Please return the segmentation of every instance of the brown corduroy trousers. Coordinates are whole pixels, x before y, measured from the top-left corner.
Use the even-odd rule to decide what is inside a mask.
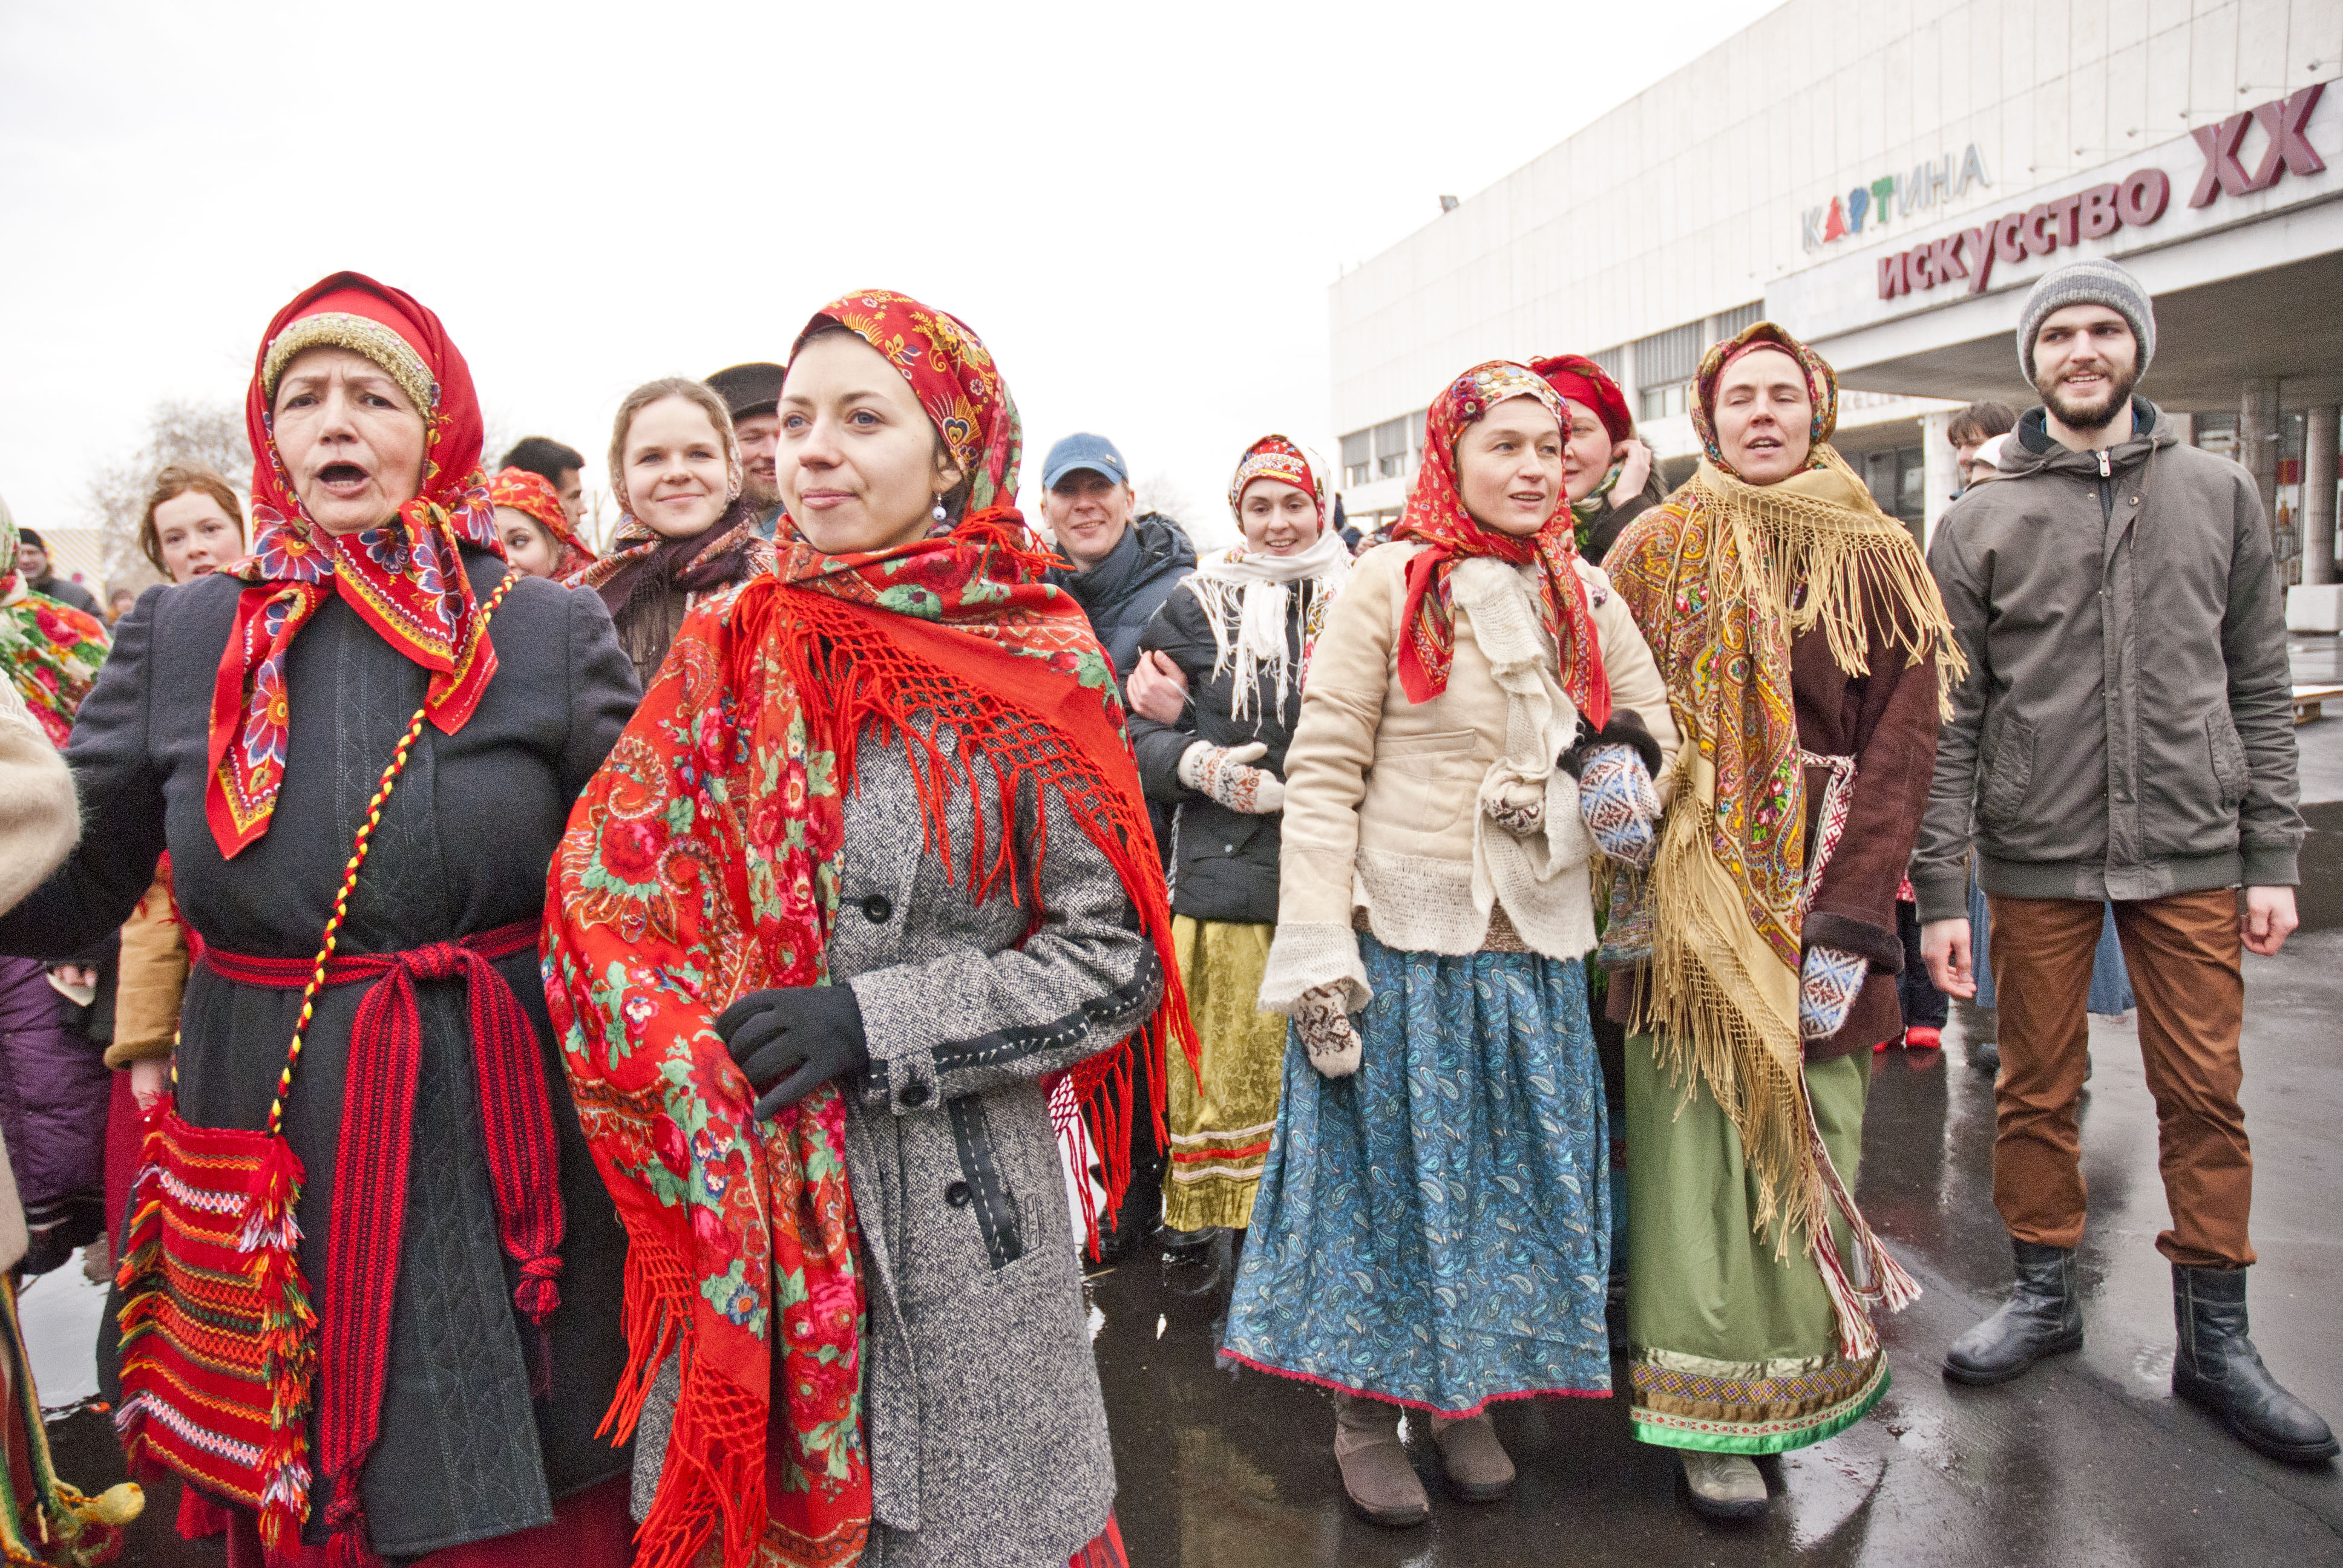
[[[2113,904],[2115,921],[2137,1003],[2139,1037],[2147,1083],[2157,1107],[2160,1169],[2173,1223],[2156,1242],[2169,1261],[2188,1267],[2240,1267],[2255,1261],[2247,1233],[2253,1167],[2240,1105],[2243,990],[2236,891],[2219,889]],[[2077,1109],[2088,1062],[2086,1002],[2102,918],[2100,902],[1988,895],[2001,1064],[1996,1088],[1994,1199],[2010,1233],[2018,1241],[2071,1248],[2078,1242],[2087,1213]]]

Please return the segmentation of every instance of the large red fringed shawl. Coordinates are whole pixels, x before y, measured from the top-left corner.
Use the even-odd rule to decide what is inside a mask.
[[[294,638],[331,597],[338,596],[401,654],[431,673],[427,695],[430,722],[452,735],[470,719],[498,666],[484,618],[459,556],[463,545],[503,555],[480,463],[483,424],[467,364],[435,314],[407,295],[355,272],[343,272],[310,286],[278,313],[262,339],[247,396],[247,435],[254,454],[252,553],[223,569],[246,582],[216,678],[208,736],[207,819],[223,857],[232,858],[267,831],[283,777],[290,729],[285,661]],[[427,421],[427,443],[420,492],[381,526],[338,537],[313,526],[276,447],[270,403],[279,376],[303,348],[344,347],[371,358],[393,377]]]
[[[1514,536],[1484,527],[1466,511],[1459,488],[1455,447],[1465,428],[1506,399],[1528,396],[1546,406],[1566,431],[1567,415],[1552,386],[1526,367],[1493,360],[1469,369],[1449,385],[1429,408],[1423,465],[1393,538],[1423,540],[1430,545],[1408,562],[1397,674],[1411,702],[1427,702],[1446,689],[1455,638],[1449,577],[1456,560],[1486,555],[1516,565],[1537,564],[1541,622],[1558,640],[1561,683],[1584,718],[1598,729],[1607,724],[1612,701],[1588,592],[1577,573],[1574,520],[1565,495],[1557,494],[1555,513],[1534,536]]]
[[[824,983],[844,848],[844,809],[864,737],[907,747],[931,851],[971,877],[973,894],[1034,900],[1043,821],[1021,857],[1015,813],[1022,785],[1057,801],[1115,869],[1158,955],[1167,994],[1140,1034],[1072,1070],[1117,1197],[1127,1184],[1135,1053],[1178,1038],[1193,1061],[1197,1048],[1179,987],[1167,895],[1108,659],[1071,598],[1040,579],[1045,564],[1015,511],[1016,417],[987,351],[962,323],[896,295],[867,290],[816,317],[860,335],[904,374],[973,487],[974,514],[948,533],[873,554],[830,557],[799,542],[779,568],[694,608],[618,744],[578,803],[555,864],[544,943],[548,997],[587,1138],[630,1238],[624,1315],[630,1359],[608,1429],[630,1432],[659,1367],[675,1355],[681,1377],[665,1469],[638,1543],[641,1568],[683,1568],[713,1544],[722,1562],[843,1568],[865,1547],[871,1482],[860,1432],[860,1341],[866,1298],[843,1145],[847,1107],[836,1084],[763,1121],[712,1022],[735,998],[762,988]],[[972,844],[950,843],[945,808],[956,789],[975,801]],[[990,812],[977,784],[982,769],[998,785]],[[932,739],[946,727],[958,738],[948,754]]]

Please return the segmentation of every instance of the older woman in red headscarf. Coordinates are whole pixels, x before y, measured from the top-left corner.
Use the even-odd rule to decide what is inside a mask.
[[[689,613],[633,721],[573,815],[548,909],[548,986],[589,1137],[628,1232],[628,1372],[618,1424],[634,1429],[644,1568],[872,1563],[1021,1568],[1117,1563],[1112,1467],[1052,1122],[1082,1112],[1101,1121],[1097,1148],[1128,1148],[1132,1047],[1185,1034],[1164,888],[1107,659],[1076,603],[1041,578],[1047,561],[1013,508],[1020,442],[1015,409],[990,353],[963,322],[897,294],[871,289],[833,301],[799,335],[779,401],[779,480],[789,523],[778,566]]]
[[[86,818],[80,845],[62,870],[0,923],[0,950],[91,938],[123,922],[168,849],[178,905],[199,958],[186,989],[174,1090],[151,1118],[121,1257],[116,1419],[133,1458],[187,1481],[183,1531],[227,1531],[230,1563],[324,1562],[327,1549],[440,1563],[625,1561],[624,1454],[595,1433],[623,1363],[617,1313],[623,1238],[579,1133],[543,1005],[534,950],[548,861],[571,802],[624,726],[637,687],[599,600],[510,572],[499,554],[480,463],[480,417],[465,361],[431,312],[400,291],[345,272],[302,292],[262,337],[246,406],[255,470],[253,555],[141,602],[126,618],[67,748]]]

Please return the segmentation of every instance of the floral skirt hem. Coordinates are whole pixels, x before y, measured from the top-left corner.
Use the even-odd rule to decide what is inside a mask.
[[[1786,1414],[1765,1414],[1765,1401],[1755,1388],[1712,1387],[1699,1391],[1712,1397],[1689,1402],[1662,1391],[1666,1369],[1657,1368],[1640,1352],[1632,1365],[1631,1429],[1636,1440],[1657,1446],[1750,1455],[1781,1453],[1803,1448],[1834,1436],[1869,1412],[1884,1395],[1891,1381],[1884,1354],[1874,1354],[1865,1369],[1835,1362],[1834,1370],[1855,1373],[1854,1392],[1820,1408]],[[1720,1407],[1722,1413],[1703,1413]]]

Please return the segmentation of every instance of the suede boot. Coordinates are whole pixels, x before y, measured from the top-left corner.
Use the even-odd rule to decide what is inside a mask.
[[[1762,1515],[1769,1505],[1769,1494],[1762,1473],[1748,1456],[1696,1450],[1680,1450],[1679,1458],[1693,1508],[1703,1515],[1718,1520],[1745,1520]]]
[[[1485,1411],[1476,1415],[1462,1418],[1432,1417],[1433,1432],[1450,1486],[1462,1500],[1469,1502],[1495,1502],[1508,1494],[1515,1482],[1516,1470],[1494,1432],[1492,1416]]]
[[[1410,1527],[1424,1523],[1430,1517],[1430,1500],[1398,1437],[1399,1407],[1352,1392],[1339,1396],[1334,1447],[1346,1493],[1355,1509],[1370,1522],[1391,1527]]]
[[[2177,1341],[2172,1382],[2174,1393],[2212,1412],[2248,1445],[2272,1457],[2298,1463],[2317,1463],[2337,1455],[2339,1446],[2327,1422],[2273,1379],[2248,1336],[2245,1269],[2189,1268],[2176,1264],[2172,1268]]]
[[[1949,1348],[1943,1363],[1944,1376],[1971,1385],[1993,1385],[2017,1377],[2039,1359],[2080,1349],[2083,1334],[2074,1250],[2012,1240],[2016,1275],[2009,1300],[1990,1316],[1958,1337]]]

